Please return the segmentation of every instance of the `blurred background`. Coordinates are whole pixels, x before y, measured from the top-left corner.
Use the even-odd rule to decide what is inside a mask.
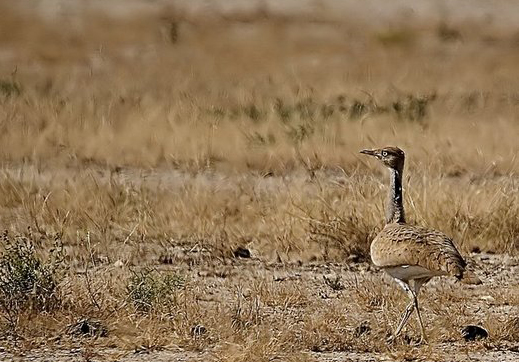
[[[357,168],[359,148],[395,144],[412,152],[411,168],[416,163],[429,163],[433,170],[454,175],[466,172],[504,174],[517,171],[519,86],[519,4],[515,1],[387,1],[378,0],[264,1],[246,0],[224,1],[67,0],[13,1],[0,0],[0,94],[2,98],[0,146],[0,157],[3,163],[27,162],[45,166],[90,164],[147,167],[166,165],[184,169],[258,170],[265,173],[284,173],[300,166]]]

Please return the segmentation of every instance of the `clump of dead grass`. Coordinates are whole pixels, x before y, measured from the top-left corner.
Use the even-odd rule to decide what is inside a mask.
[[[515,342],[519,341],[519,317],[511,317],[504,323],[503,328],[501,334],[501,338],[506,339],[510,341]]]
[[[370,229],[362,225],[362,221],[358,219],[358,215],[348,215],[345,217],[332,216],[325,212],[322,212],[320,219],[310,219],[308,233],[311,241],[319,244],[324,248],[323,252],[325,260],[330,260],[330,255],[334,255],[333,260],[339,254],[348,260],[357,262],[369,260],[369,248],[372,238],[374,229]]]

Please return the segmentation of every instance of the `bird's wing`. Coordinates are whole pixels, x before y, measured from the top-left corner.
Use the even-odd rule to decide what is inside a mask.
[[[371,246],[372,259],[375,265],[382,267],[389,267],[403,265],[417,265],[433,271],[447,274],[462,278],[466,264],[451,239],[441,232],[432,229],[404,224],[388,224],[377,236],[374,240]]]

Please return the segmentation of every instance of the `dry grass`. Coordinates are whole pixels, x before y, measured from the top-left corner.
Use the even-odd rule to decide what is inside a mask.
[[[231,361],[312,360],[308,352],[377,352],[399,360],[428,356],[442,361],[442,354],[430,354],[435,345],[456,344],[458,349],[479,350],[517,346],[519,323],[508,316],[518,312],[519,296],[510,279],[515,266],[513,262],[501,268],[481,258],[475,263],[495,286],[460,290],[447,282],[428,285],[423,303],[431,337],[431,347],[415,348],[402,341],[390,347],[384,341],[406,303],[401,292],[369,266],[369,242],[381,226],[386,185],[382,171],[356,154],[361,148],[393,144],[407,150],[406,205],[410,221],[440,229],[453,237],[464,254],[486,252],[515,255],[519,249],[518,117],[519,105],[516,34],[474,24],[422,24],[405,28],[375,28],[367,24],[256,14],[243,18],[203,17],[165,10],[161,13],[120,20],[88,12],[80,25],[68,24],[70,31],[0,4],[0,157],[3,167],[0,183],[0,220],[11,235],[23,234],[34,244],[36,256],[45,263],[57,239],[64,247],[66,273],[57,275],[59,307],[47,310],[31,306],[1,322],[1,345],[21,351],[46,346],[57,349],[79,346],[86,361],[111,348],[142,351],[180,348],[209,353],[211,358]],[[490,330],[491,339],[465,346],[460,343],[459,326],[479,322]],[[232,256],[238,246],[249,248],[254,258],[245,261]],[[343,277],[334,283],[321,278],[331,271]],[[414,324],[407,331],[410,341],[417,334]],[[94,328],[82,336],[85,319]]]

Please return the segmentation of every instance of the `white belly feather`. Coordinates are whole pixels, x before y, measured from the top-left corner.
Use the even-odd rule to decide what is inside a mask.
[[[420,266],[412,265],[401,265],[399,266],[385,267],[383,268],[387,273],[393,277],[404,281],[408,281],[413,279],[428,278],[436,276],[445,275],[446,273],[438,271],[432,271],[426,268]]]

